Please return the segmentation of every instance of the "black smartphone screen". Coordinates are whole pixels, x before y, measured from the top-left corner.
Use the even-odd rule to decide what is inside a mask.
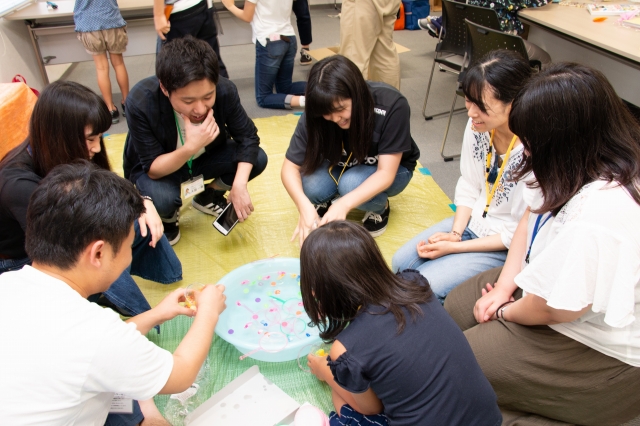
[[[216,221],[228,232],[232,229],[238,220],[236,212],[232,204],[230,202],[228,205]]]

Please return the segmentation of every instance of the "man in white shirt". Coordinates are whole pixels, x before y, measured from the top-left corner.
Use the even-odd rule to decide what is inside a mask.
[[[145,424],[166,424],[150,399],[155,395],[182,392],[192,384],[207,355],[219,314],[225,309],[224,286],[207,286],[198,297],[196,312],[179,304],[185,297],[180,289],[173,292],[154,308],[125,322],[114,312],[87,301],[87,296],[105,291],[131,262],[131,246],[134,236],[133,223],[144,211],[143,201],[133,184],[106,170],[99,169],[87,162],[59,166],[49,173],[32,195],[27,214],[26,249],[34,265],[0,275],[0,320],[4,326],[0,329],[0,417],[4,424],[68,425],[140,424],[145,416]],[[147,340],[144,335],[153,327],[182,314],[195,317],[193,324],[173,355]],[[111,422],[110,407],[115,392],[141,402],[139,411],[137,402],[129,403],[131,414],[119,416]]]

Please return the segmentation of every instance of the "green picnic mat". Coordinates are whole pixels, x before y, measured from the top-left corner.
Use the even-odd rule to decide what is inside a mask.
[[[164,285],[134,277],[136,281],[153,307],[172,290],[194,282],[215,283],[226,274],[243,265],[256,260],[277,256],[299,258],[298,241],[289,241],[298,221],[298,213],[280,180],[280,171],[289,142],[299,118],[296,114],[254,120],[261,140],[261,145],[270,159],[265,173],[249,183],[249,190],[255,210],[248,220],[238,226],[225,238],[212,227],[213,217],[201,213],[185,202],[180,214],[181,241],[173,247],[183,265],[183,281],[169,285]],[[209,366],[206,383],[202,384],[202,395],[208,397],[222,388],[251,366],[257,363],[263,375],[300,403],[310,402],[328,413],[331,409],[330,388],[311,375],[300,370],[296,362],[270,363],[247,359],[239,361],[241,353],[221,339],[216,337],[208,358]],[[390,199],[391,211],[388,229],[376,240],[388,264],[397,249],[416,234],[453,214],[451,202],[434,181],[428,170],[418,166],[408,187],[399,195]],[[147,337],[161,347],[174,351],[185,334],[191,322],[191,318],[177,318],[162,325],[160,336],[153,331]],[[122,151],[126,134],[108,135],[105,141],[113,171],[122,171]],[[169,396],[156,396],[156,403],[163,413]],[[347,219],[361,220],[364,212],[353,212]]]

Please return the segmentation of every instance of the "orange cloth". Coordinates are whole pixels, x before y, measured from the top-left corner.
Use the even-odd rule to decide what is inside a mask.
[[[12,149],[19,144],[24,141],[28,134],[29,121],[34,106],[37,100],[36,96],[26,84],[22,83],[8,83],[4,84],[0,84],[0,160]]]

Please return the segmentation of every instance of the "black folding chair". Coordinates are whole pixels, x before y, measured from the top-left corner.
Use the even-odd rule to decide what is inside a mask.
[[[455,155],[445,155],[444,152],[451,121],[453,115],[457,96],[465,97],[460,87],[466,70],[478,60],[491,51],[501,49],[511,50],[519,53],[524,58],[529,61],[530,66],[538,70],[542,69],[540,61],[529,59],[526,47],[524,41],[521,37],[496,30],[473,22],[465,18],[465,24],[467,28],[466,57],[458,78],[458,86],[449,115],[449,119],[446,128],[441,148],[441,155],[445,161],[449,161],[460,156],[459,154]]]
[[[456,74],[460,73],[464,60],[466,45],[466,35],[467,29],[464,23],[465,19],[482,24],[488,27],[498,29],[500,28],[499,19],[495,10],[466,4],[448,0],[443,0],[443,7],[442,12],[443,20],[438,43],[435,50],[436,54],[433,63],[422,111],[425,120],[430,120],[436,117],[447,115],[448,111],[430,115],[426,115],[426,109],[436,63],[441,71]],[[463,108],[456,111],[463,111]]]

